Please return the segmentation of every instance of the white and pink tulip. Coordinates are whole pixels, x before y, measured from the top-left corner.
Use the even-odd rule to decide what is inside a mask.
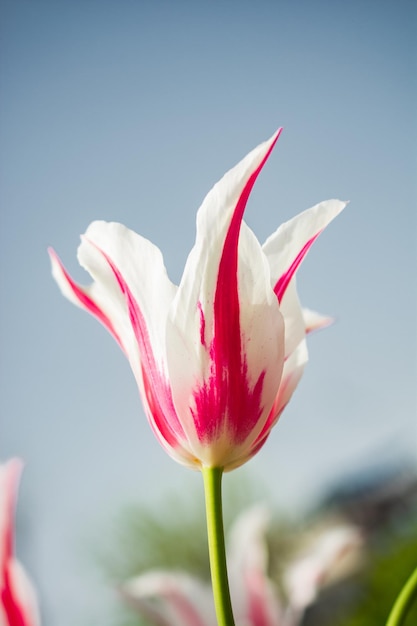
[[[325,227],[347,204],[336,199],[322,202],[283,224],[262,246],[243,220],[244,211],[252,188],[279,137],[280,130],[267,141],[258,146],[220,180],[208,194],[198,212],[196,242],[188,258],[179,287],[169,280],[160,250],[149,241],[118,223],[94,222],[88,227],[78,251],[78,260],[94,279],[90,286],[80,286],[71,278],[54,251],[50,250],[54,278],[67,298],[96,317],[114,337],[129,360],[137,382],[148,419],[160,443],[174,459],[192,468],[217,467],[230,470],[243,464],[261,448],[300,380],[307,358],[306,335],[309,330],[328,324],[329,320],[302,310],[298,299],[295,282],[296,271],[311,246]]]

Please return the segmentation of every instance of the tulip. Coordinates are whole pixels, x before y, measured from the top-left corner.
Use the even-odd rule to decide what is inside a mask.
[[[53,250],[49,249],[54,278],[67,298],[96,317],[114,337],[130,361],[150,425],[161,444],[174,459],[192,468],[216,467],[228,471],[246,462],[262,447],[297,386],[307,360],[306,335],[308,331],[328,323],[327,319],[301,309],[296,291],[295,274],[306,253],[325,227],[347,204],[338,200],[322,202],[285,223],[261,246],[242,218],[253,185],[279,137],[280,130],[267,141],[258,146],[220,180],[208,194],[198,212],[196,243],[189,256],[178,288],[169,280],[159,248],[119,223],[94,222],[88,227],[78,251],[78,260],[94,279],[90,286],[81,286],[72,279]]]
[[[0,466],[0,626],[38,626],[40,622],[35,591],[25,571],[13,554],[14,542],[14,517],[15,503],[19,479],[23,464],[17,459],[13,459]]]
[[[94,222],[88,227],[78,251],[78,260],[94,279],[90,286],[81,286],[72,279],[54,251],[50,250],[53,274],[64,295],[74,303],[94,315],[115,338],[131,364],[150,425],[161,444],[172,457],[185,465],[202,471],[205,487],[209,548],[214,596],[219,626],[230,626],[234,623],[228,586],[221,501],[221,474],[242,465],[262,447],[300,380],[307,358],[306,335],[310,327],[307,317],[314,318],[311,328],[320,327],[319,317],[303,313],[297,297],[295,274],[305,255],[324,228],[347,204],[336,199],[321,203],[283,224],[262,246],[242,219],[250,193],[280,134],[279,129],[269,140],[259,145],[221,179],[206,196],[197,214],[196,242],[189,255],[178,288],[169,280],[159,248],[119,223]]]

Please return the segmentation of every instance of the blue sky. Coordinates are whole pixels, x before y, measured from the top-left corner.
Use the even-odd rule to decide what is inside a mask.
[[[310,339],[310,362],[296,394],[262,453],[241,471],[255,477],[268,489],[272,505],[295,512],[340,477],[400,459],[414,463],[416,399],[416,93],[416,6],[412,1],[292,2],[185,2],[2,0],[0,35],[0,193],[1,367],[0,457],[21,456],[26,464],[20,499],[21,554],[40,589],[45,625],[72,626],[100,622],[107,590],[99,581],[89,553],[127,502],[157,503],[166,491],[198,486],[200,477],[173,463],[158,446],[146,422],[129,366],[109,335],[97,323],[63,299],[51,277],[46,247],[52,245],[78,280],[88,282],[75,257],[79,236],[93,219],[118,220],[149,238],[162,249],[171,278],[177,282],[194,239],[195,213],[210,186],[251,149],[283,125],[284,132],[251,197],[245,218],[261,241],[292,215],[332,196],[351,203],[315,244],[299,273],[299,293],[304,305],[336,316],[337,324]]]

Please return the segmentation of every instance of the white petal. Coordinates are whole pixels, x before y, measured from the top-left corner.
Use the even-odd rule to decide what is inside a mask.
[[[308,354],[306,341],[304,339],[285,362],[282,378],[274,406],[273,413],[273,418],[271,428],[276,423],[284,409],[290,400],[301,379],[306,364],[308,360]]]
[[[333,324],[335,320],[333,317],[324,315],[310,309],[303,308],[302,312],[305,326],[305,330],[307,334],[327,327]]]
[[[230,584],[232,600],[236,623],[246,623],[252,626],[282,626],[282,612],[277,590],[267,576],[268,554],[266,539],[266,534],[270,521],[270,516],[268,510],[259,504],[243,512],[233,525],[229,534],[229,558]]]
[[[261,505],[257,505],[245,510],[240,514],[230,529],[228,536],[228,550],[229,562],[237,572],[245,568],[255,568],[266,573],[268,562],[268,552],[265,537],[270,524],[270,513],[266,507]]]
[[[18,604],[22,611],[25,620],[24,622],[25,626],[38,626],[40,623],[40,619],[36,593],[32,583],[22,566],[15,558],[9,565],[10,582],[13,589],[13,595],[17,604]]]
[[[353,526],[339,526],[321,533],[312,543],[309,548],[294,561],[287,569],[284,580],[291,606],[298,610],[306,608],[317,596],[321,588],[326,582],[337,564],[350,553],[358,549],[362,543],[362,537],[359,529]]]
[[[168,278],[160,250],[151,242],[120,224],[96,221],[89,226],[78,251],[79,263],[95,278],[94,295],[117,322],[122,324],[124,336],[129,325],[126,310],[126,301],[112,271],[100,252],[104,252],[119,270],[140,308],[145,320],[154,354],[158,363],[165,363],[165,341],[164,336],[168,309],[177,289]],[[127,331],[127,340],[130,344],[132,337],[130,331]]]
[[[88,271],[94,280],[90,286],[81,287],[72,281],[53,251],[50,251],[53,274],[63,294],[75,304],[85,309],[97,317],[115,337],[129,358],[136,375],[139,362],[136,343],[129,317],[125,296],[106,257],[116,266],[139,305],[146,321],[151,342],[159,362],[164,360],[163,338],[168,306],[175,295],[176,287],[168,280],[161,253],[158,248],[149,241],[120,224],[96,221],[89,226],[78,249],[78,258],[82,267]]]
[[[329,200],[320,203],[305,211],[281,225],[276,232],[267,239],[263,247],[264,251],[268,258],[271,269],[271,280],[274,287],[292,267],[298,258],[300,263],[307,250],[306,248],[343,209],[347,203],[339,200]]]
[[[170,313],[170,325],[167,337],[169,371],[173,390],[175,406],[194,446],[198,446],[192,415],[193,407],[193,395],[199,382],[205,381],[212,371],[211,343],[215,334],[215,297],[222,290],[224,297],[227,289],[233,291],[236,281],[236,274],[227,285],[219,282],[219,271],[221,260],[225,252],[232,221],[236,216],[235,211],[241,201],[240,194],[258,170],[277,139],[276,135],[252,152],[220,181],[209,193],[198,213],[196,243],[188,258],[183,277]],[[238,249],[237,281],[241,346],[236,349],[246,356],[248,376],[254,385],[262,371],[266,372],[263,397],[264,413],[268,413],[280,376],[283,358],[283,324],[271,287],[269,268],[257,239],[245,224],[241,222]],[[217,449],[218,458],[205,459],[208,464],[221,462],[222,446],[220,442]],[[241,197],[246,198],[246,191]]]
[[[178,460],[195,467],[195,460],[188,450],[184,449],[184,435],[173,407],[166,368],[165,343],[165,332],[167,311],[177,289],[168,279],[159,249],[150,242],[118,223],[93,222],[89,227],[78,250],[79,263],[90,273],[95,282],[88,287],[80,287],[71,279],[54,253],[51,254],[54,275],[64,294],[77,304],[96,316],[114,336],[128,357],[137,381],[148,418],[157,437],[168,452]]]
[[[304,340],[306,332],[305,327],[305,322],[302,309],[299,300],[296,287],[296,278],[294,277],[290,282],[287,288],[280,304],[280,311],[284,318],[285,330],[285,355],[287,359],[294,351],[300,343]]]
[[[14,518],[18,485],[23,464],[20,459],[14,458],[0,466],[0,588],[4,587],[5,581],[1,579],[7,572],[8,578],[8,583],[14,602],[19,606],[24,617],[24,626],[37,626],[39,622],[39,614],[36,595],[32,584],[23,568],[15,558],[12,552],[14,548]],[[9,626],[5,613],[1,605],[1,596],[0,598],[0,625]]]
[[[13,549],[14,533],[14,521],[17,493],[21,473],[23,468],[23,463],[19,458],[14,458],[0,465],[0,584],[3,569],[6,565],[7,560],[13,555],[9,551]]]
[[[308,357],[306,342],[304,339],[285,362],[281,382],[272,408],[263,429],[254,443],[248,457],[249,459],[256,454],[265,443],[273,427],[277,422],[281,414],[291,398],[302,376]],[[236,467],[240,466],[237,463]]]
[[[157,570],[146,573],[128,581],[121,589],[123,595],[132,607],[155,623],[171,626],[215,626],[216,622],[212,595],[210,587],[197,579],[183,572],[172,572]]]

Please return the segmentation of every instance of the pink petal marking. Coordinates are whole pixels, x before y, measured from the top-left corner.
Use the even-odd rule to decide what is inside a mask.
[[[11,626],[30,626],[30,624],[27,620],[23,609],[14,596],[14,592],[10,578],[10,572],[8,568],[4,573],[4,579],[1,591],[1,602],[7,618],[7,623]]]
[[[205,334],[205,323],[206,325],[204,313],[200,300],[197,304],[200,316],[200,340],[201,344],[205,347],[207,347],[206,343]]]
[[[80,306],[86,309],[91,314],[99,320],[115,339],[123,351],[124,353],[125,350],[121,340],[113,325],[110,320],[98,305],[86,294],[84,289],[73,280],[66,270],[57,254],[52,248],[47,248],[52,261],[54,263],[59,267],[68,285],[79,302]]]
[[[282,274],[275,285],[274,290],[279,302],[281,302],[289,283],[294,275],[299,266],[310,248],[314,242],[318,237],[322,231],[320,231],[311,237],[299,252],[290,266],[287,271]]]
[[[290,385],[294,375],[297,375],[297,372],[291,372],[282,379],[273,405],[266,421],[262,429],[254,443],[250,452],[251,456],[257,453],[262,447],[266,441],[272,429],[278,421],[280,417],[287,405],[292,394],[287,397],[285,403],[283,400],[285,396],[286,388]]]
[[[265,575],[261,572],[256,570],[251,572],[247,572],[246,575],[247,580],[245,586],[247,594],[249,623],[254,626],[271,626],[268,608],[268,591],[267,586],[268,584]]]
[[[170,447],[176,448],[181,444],[179,440],[185,440],[184,431],[178,419],[173,403],[171,389],[155,360],[147,327],[143,314],[127,283],[118,269],[106,253],[93,243],[89,241],[102,255],[110,267],[122,293],[125,297],[131,324],[138,344],[141,362],[143,381],[147,404],[154,422],[153,426],[156,433],[162,436]]]
[[[280,133],[277,133],[260,164],[249,178],[236,204],[225,239],[219,266],[214,302],[214,337],[210,347],[211,369],[210,377],[198,390],[195,396],[196,409],[193,416],[198,437],[202,443],[211,441],[219,436],[223,423],[226,422],[229,431],[235,443],[241,443],[246,439],[262,413],[261,400],[265,372],[261,372],[252,390],[248,378],[246,357],[242,352],[242,339],[240,325],[240,306],[238,288],[238,244],[241,224],[249,195],[258,176],[276,144]]]
[[[187,626],[206,626],[205,622],[197,611],[191,603],[187,599],[183,597],[179,594],[174,592],[174,593],[168,595],[170,598],[174,607],[183,621]]]
[[[123,585],[121,589],[122,594],[129,604],[138,610],[139,614],[149,619],[150,623],[154,623],[160,626],[168,626],[175,623],[184,626],[206,626],[214,623],[211,612],[214,616],[214,606],[210,587],[196,579],[180,572],[167,572],[155,570],[142,574]]]

